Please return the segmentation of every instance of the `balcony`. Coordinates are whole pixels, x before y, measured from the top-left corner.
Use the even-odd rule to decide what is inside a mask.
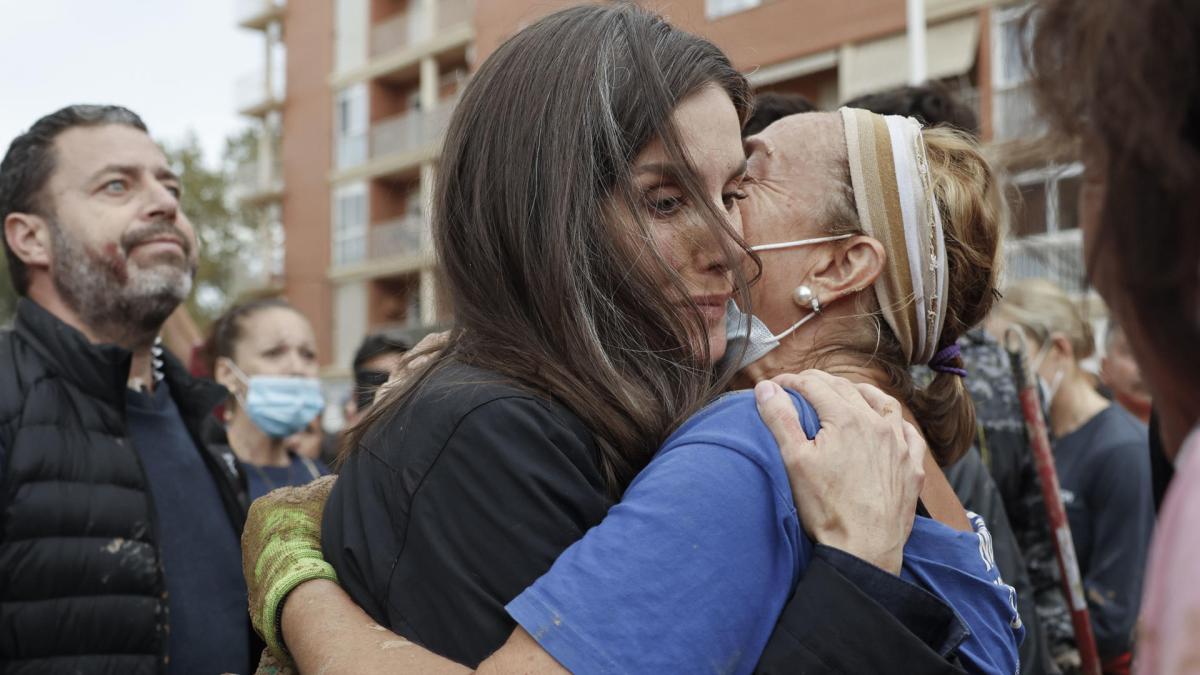
[[[231,192],[240,203],[251,205],[259,205],[277,201],[282,198],[283,190],[282,167],[281,162],[275,160],[265,167],[257,160],[237,167],[233,179]]]
[[[281,18],[286,7],[286,0],[236,0],[235,11],[238,25],[243,28],[255,30],[265,30],[272,22]]]
[[[282,107],[285,96],[284,78],[281,73],[274,73],[268,86],[266,69],[261,68],[245,74],[237,80],[235,87],[235,103],[238,114],[256,117],[262,117],[269,113]]]
[[[993,118],[992,125],[994,142],[1002,142],[1035,139],[1045,134],[1046,124],[1039,118],[1028,86],[1023,84],[1005,88],[998,88],[993,91]]]
[[[397,219],[369,227],[364,235],[335,242],[333,254],[334,267],[330,272],[330,278],[336,281],[372,278],[416,271],[433,265],[433,253],[425,232],[427,227],[423,215],[412,214]]]
[[[366,138],[366,162],[355,165],[351,162],[361,155],[362,135],[338,139],[336,152],[339,167],[330,178],[335,182],[382,177],[403,177],[414,173],[422,163],[435,158],[440,150],[440,144],[457,99],[442,100],[438,106],[428,111],[412,110],[372,123]]]
[[[1082,234],[1078,228],[1057,232],[1007,240],[1005,247],[1005,271],[1006,283],[1032,278],[1043,278],[1051,280],[1069,293],[1082,293],[1086,291],[1086,269],[1083,257]]]
[[[368,46],[369,60],[361,67],[332,74],[329,80],[332,89],[342,89],[354,83],[380,78],[395,82],[405,82],[418,79],[420,60],[432,56],[444,63],[448,61],[465,61],[468,48],[474,40],[472,0],[438,0],[434,3],[409,2],[409,8],[372,26]],[[433,16],[429,16],[423,7],[432,7]]]

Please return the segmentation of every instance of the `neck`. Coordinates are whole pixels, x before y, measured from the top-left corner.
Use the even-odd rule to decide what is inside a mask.
[[[733,382],[736,387],[749,388],[758,382],[786,373],[797,373],[818,367],[824,372],[841,377],[855,384],[869,384],[887,392],[888,378],[881,369],[865,365],[853,354],[840,349],[832,349],[823,353],[819,350],[800,350],[789,335],[780,346],[738,373]],[[915,425],[915,419],[905,403],[900,401],[904,418]]]
[[[85,322],[77,311],[73,308],[56,292],[48,279],[44,278],[31,282],[28,297],[64,323],[79,331],[93,344],[113,344],[129,350],[133,355],[127,384],[130,388],[154,390],[152,348],[158,332],[133,332],[128,325],[121,327],[114,324],[96,326]]]
[[[1050,425],[1056,437],[1061,438],[1078,429],[1110,405],[1109,401],[1096,392],[1084,374],[1077,369],[1074,370],[1064,378],[1064,382],[1056,393],[1050,407]]]
[[[230,446],[241,461],[258,466],[287,466],[289,462],[283,439],[273,439],[260,430],[243,412],[236,411],[229,423],[227,433]]]

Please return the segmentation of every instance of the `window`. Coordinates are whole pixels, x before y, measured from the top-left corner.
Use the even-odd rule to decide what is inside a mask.
[[[1067,165],[1054,165],[1021,173],[1013,177],[1012,234],[1006,245],[1006,274],[1009,281],[1027,278],[1048,278],[1070,292],[1084,291],[1086,274],[1082,252],[1082,240],[1078,226],[1078,195],[1083,165],[1075,163]]]
[[[336,168],[341,169],[360,164],[367,160],[368,118],[368,100],[366,83],[360,83],[338,92],[335,105],[335,140]]]
[[[1044,127],[1037,118],[1028,87],[1029,72],[1026,66],[1031,34],[1022,19],[1030,6],[1024,4],[996,10],[993,14],[992,23],[993,51],[993,135],[996,142],[1039,135]]]
[[[1017,237],[1058,232],[1079,227],[1077,201],[1082,172],[1082,163],[1073,163],[1066,165],[1053,165],[1017,174],[1011,179],[1019,196],[1012,205],[1012,226],[1013,232]]]
[[[366,257],[368,220],[367,193],[366,184],[359,183],[340,187],[334,191],[332,246],[333,265],[345,265],[362,261]]]
[[[706,15],[709,20],[715,19],[757,7],[761,4],[761,0],[705,0],[706,11]]]

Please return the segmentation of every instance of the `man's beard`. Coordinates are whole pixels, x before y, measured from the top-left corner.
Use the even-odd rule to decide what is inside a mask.
[[[191,291],[196,267],[189,240],[171,223],[161,221],[123,236],[120,243],[107,243],[101,251],[91,250],[66,232],[61,222],[51,221],[53,251],[51,276],[58,292],[69,307],[76,312],[83,323],[107,341],[131,348],[148,344],[158,333],[163,323]],[[175,236],[183,243],[183,262],[174,255],[169,259],[162,258],[145,267],[140,266],[129,259],[129,251],[138,244],[164,234]]]

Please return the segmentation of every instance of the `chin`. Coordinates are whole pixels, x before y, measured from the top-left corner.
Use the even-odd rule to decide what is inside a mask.
[[[724,335],[721,335],[719,339],[713,339],[709,341],[709,347],[710,367],[714,365],[723,358],[727,350],[727,341]]]

